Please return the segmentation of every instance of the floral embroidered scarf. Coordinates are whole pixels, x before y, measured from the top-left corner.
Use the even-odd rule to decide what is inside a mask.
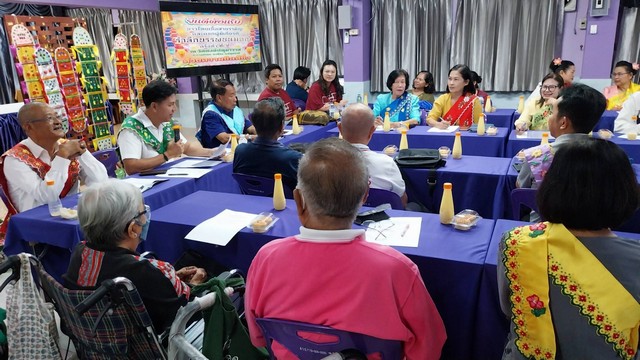
[[[469,129],[473,123],[473,108],[475,100],[478,96],[471,94],[464,94],[464,96],[460,96],[458,99],[449,110],[443,117],[444,120],[449,121],[453,125],[459,125],[461,130]]]
[[[618,91],[618,93],[607,99],[607,105],[606,109],[611,110],[617,106],[622,106],[624,102],[628,99],[629,96],[636,92],[640,92],[640,84],[638,84],[631,82],[629,88],[624,92]]]
[[[163,154],[166,150],[169,143],[173,138],[171,123],[163,123],[163,141],[161,142],[143,125],[141,121],[134,117],[135,116],[129,116],[122,122],[121,131],[124,129],[130,129],[139,135],[145,144],[151,146],[154,150],[160,154]]]
[[[531,117],[531,121],[530,130],[548,131],[549,129],[548,123],[548,119],[552,114],[552,105],[544,105],[534,113]]]
[[[556,344],[551,312],[549,308],[549,279],[562,288],[562,291],[595,328],[598,334],[611,345],[622,359],[633,359],[638,345],[638,332],[640,324],[640,305],[591,252],[562,225],[545,222],[513,229],[504,236],[504,263],[511,294],[512,314],[511,319],[515,325],[516,345],[522,355],[531,359],[554,359],[556,355]],[[605,288],[599,284],[608,284]]]
[[[402,121],[409,120],[410,118],[412,106],[411,102],[411,98],[407,92],[404,92],[402,95],[387,105],[386,109],[389,109],[391,121]],[[391,101],[391,96],[389,98]]]

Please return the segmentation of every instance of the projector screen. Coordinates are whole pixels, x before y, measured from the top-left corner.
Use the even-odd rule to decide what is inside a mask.
[[[160,1],[160,5],[167,77],[183,77],[216,74],[258,71],[262,70],[260,45],[261,39],[259,28],[258,6],[178,2],[170,2]]]

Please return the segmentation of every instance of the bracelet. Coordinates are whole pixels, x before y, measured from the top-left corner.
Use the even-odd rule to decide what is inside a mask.
[[[169,161],[169,159],[165,153],[162,153],[163,159],[164,157],[165,162]]]

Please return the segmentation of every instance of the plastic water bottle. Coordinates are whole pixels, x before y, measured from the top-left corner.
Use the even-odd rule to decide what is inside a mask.
[[[357,96],[357,103],[362,103],[362,96],[363,95],[359,94]]]
[[[337,112],[337,108],[334,103],[330,103],[329,112],[329,117],[330,119],[334,119],[335,113]]]
[[[47,181],[46,179],[47,191],[48,207],[50,215],[55,217],[60,215],[62,206],[58,195],[53,186],[55,184],[54,180],[48,179]]]

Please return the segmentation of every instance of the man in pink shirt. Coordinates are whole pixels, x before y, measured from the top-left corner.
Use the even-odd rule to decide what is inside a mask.
[[[295,105],[288,93],[283,88],[284,81],[281,67],[276,64],[270,64],[265,68],[264,73],[267,87],[262,91],[258,99],[258,102],[271,97],[278,97],[282,99],[285,105],[285,115],[286,119],[290,119],[294,114],[298,114],[300,111]]]
[[[378,338],[402,341],[406,359],[426,360],[439,359],[446,335],[442,320],[420,276],[417,266],[405,256],[391,247],[367,242],[364,229],[352,229],[353,222],[360,207],[367,195],[369,178],[366,165],[359,151],[344,140],[329,138],[314,143],[306,152],[300,162],[298,172],[298,187],[293,191],[301,226],[299,235],[273,241],[261,248],[250,266],[245,297],[246,315],[252,342],[257,346],[265,346],[265,340],[255,318],[274,318],[327,326],[341,330],[364,334]],[[273,343],[271,347],[278,359],[296,359],[281,344]]]

